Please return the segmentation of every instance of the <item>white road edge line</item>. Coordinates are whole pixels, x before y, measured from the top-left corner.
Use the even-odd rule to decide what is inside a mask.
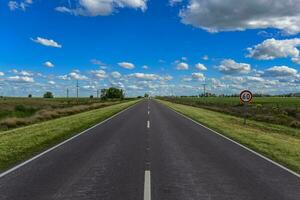
[[[1,178],[18,169],[33,161],[46,154],[61,146],[74,139],[78,137],[92,129],[96,128],[96,127],[101,125],[112,119],[117,116],[135,106],[141,102],[138,102],[119,112],[112,116],[97,124],[87,129],[82,132],[77,134],[70,138],[52,147],[37,155],[33,157],[28,160],[25,161],[18,165],[17,165],[10,169],[0,174],[0,178]]]
[[[144,200],[151,200],[151,172],[147,170],[145,171],[144,184]]]
[[[245,149],[269,162],[275,165],[292,174],[300,178],[300,174],[296,173],[298,172],[293,171],[282,165],[272,160],[257,152],[235,141],[226,136],[222,135],[222,134],[217,132],[217,131],[211,129],[200,123],[181,113],[180,113],[172,108],[169,107],[163,104],[162,104],[171,110],[187,119],[188,119],[201,126],[222,137]]]
[[[147,127],[149,130],[150,126],[150,121],[148,119],[147,123]]]

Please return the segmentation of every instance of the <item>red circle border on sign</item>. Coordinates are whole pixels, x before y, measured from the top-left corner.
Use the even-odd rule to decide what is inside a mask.
[[[242,92],[241,90],[240,97],[241,102],[246,103],[251,102],[253,98],[253,95],[251,91],[247,90],[243,90]],[[247,92],[251,94],[251,99],[247,102],[243,101],[242,96],[243,92],[244,93]]]

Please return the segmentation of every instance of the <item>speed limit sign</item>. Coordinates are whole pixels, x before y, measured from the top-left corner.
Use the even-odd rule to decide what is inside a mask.
[[[240,99],[243,103],[247,103],[251,102],[251,101],[253,97],[252,93],[248,90],[245,90],[241,92],[240,95]]]

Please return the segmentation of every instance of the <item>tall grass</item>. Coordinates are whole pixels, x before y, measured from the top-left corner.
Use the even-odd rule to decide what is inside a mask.
[[[240,102],[239,98],[235,97],[206,97],[202,98],[188,97],[162,97],[159,99],[165,100],[176,103],[198,107],[207,109],[232,115],[239,117],[247,116],[247,118],[263,122],[273,123],[292,127],[296,128],[300,128],[300,97],[255,97],[252,103],[247,106],[247,111],[245,108]]]
[[[18,127],[32,124],[61,117],[67,116],[75,114],[86,111],[100,108],[120,103],[120,101],[110,101],[112,102],[92,103],[94,104],[82,105],[78,105],[70,107],[66,107],[58,108],[49,107],[42,109],[39,110],[35,108],[22,105],[17,105],[11,117],[10,116],[0,121],[0,131],[8,130],[14,128]]]

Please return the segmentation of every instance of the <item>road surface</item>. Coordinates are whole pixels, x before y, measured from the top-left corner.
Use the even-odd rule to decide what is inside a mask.
[[[0,200],[117,200],[206,200],[300,200],[300,178],[245,149],[185,118],[153,100],[144,100],[113,118],[21,167],[10,173],[0,178]]]

